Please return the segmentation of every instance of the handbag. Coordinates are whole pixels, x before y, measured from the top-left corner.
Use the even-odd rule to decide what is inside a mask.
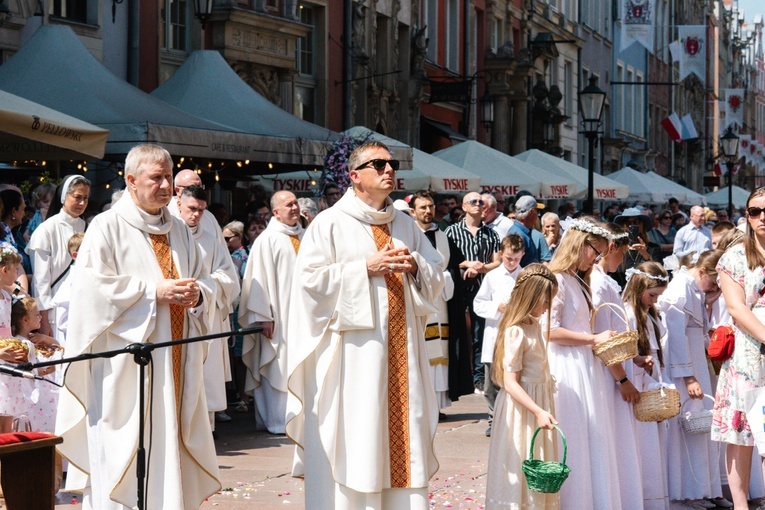
[[[732,356],[735,345],[735,338],[733,328],[728,325],[721,325],[716,328],[712,334],[708,348],[708,355],[712,361],[722,362],[727,360]]]

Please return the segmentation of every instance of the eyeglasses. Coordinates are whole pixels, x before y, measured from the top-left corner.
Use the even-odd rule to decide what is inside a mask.
[[[661,220],[664,220],[671,219],[671,216],[665,216],[661,217]]]
[[[640,218],[631,218],[627,220],[627,224],[630,225],[640,225],[642,222]]]
[[[473,199],[468,201],[468,203],[471,205],[477,205],[481,206],[485,205],[485,204],[484,200],[480,199]]]
[[[204,184],[195,185],[203,190],[205,190],[205,186]],[[176,187],[179,188],[183,189],[188,187],[192,185],[186,186],[177,185]]]
[[[388,163],[393,171],[398,171],[400,164],[400,160],[390,159],[372,159],[356,167],[356,171],[364,168],[371,164],[374,169],[379,172],[385,170],[386,166]]]
[[[241,237],[238,235],[233,235],[231,236],[224,236],[224,240],[228,243],[229,242],[233,239],[237,237]]]
[[[595,248],[594,245],[589,242],[587,242],[587,244],[596,254],[595,263],[599,262],[602,258],[603,257],[602,253]]]
[[[764,208],[756,207],[748,207],[747,212],[749,217],[759,218],[765,210]]]

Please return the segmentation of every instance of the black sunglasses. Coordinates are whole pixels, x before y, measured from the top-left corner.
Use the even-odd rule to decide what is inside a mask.
[[[661,217],[662,220],[667,219],[671,219],[671,216],[665,216]]]
[[[477,205],[481,206],[485,205],[485,202],[482,200],[477,199],[473,199],[468,202],[471,205]]]
[[[233,235],[231,236],[224,236],[224,239],[227,243],[231,241],[233,238],[238,237],[240,236],[238,235]]]
[[[747,210],[748,215],[751,217],[759,218],[765,210],[764,208],[756,207],[749,207]]]
[[[390,164],[392,171],[398,171],[400,165],[400,161],[395,159],[372,159],[356,167],[356,171],[364,168],[371,164],[374,169],[379,172],[384,170],[386,168],[386,164]]]

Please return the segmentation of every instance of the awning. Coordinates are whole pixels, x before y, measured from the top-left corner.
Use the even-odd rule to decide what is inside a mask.
[[[672,197],[676,197],[681,203],[688,205],[706,205],[706,200],[704,196],[689,189],[671,180],[652,172],[643,173],[630,167],[626,167],[609,175],[607,177],[628,186],[629,192],[629,199],[655,204],[664,204]]]
[[[0,159],[26,159],[32,157],[46,160],[48,154],[60,153],[60,148],[71,150],[73,156],[91,156],[101,160],[103,156],[109,131],[18,96],[0,90],[0,130],[9,135],[0,135]]]
[[[718,188],[718,190],[704,195],[710,207],[721,208],[728,208],[728,195],[729,191],[728,186]],[[746,207],[747,200],[751,192],[733,184],[732,189],[733,206],[736,208],[741,208]]]
[[[453,141],[462,142],[468,140],[466,136],[454,130],[450,124],[432,119],[425,116],[421,116],[421,121],[422,123],[431,127],[447,138],[451,139]]]

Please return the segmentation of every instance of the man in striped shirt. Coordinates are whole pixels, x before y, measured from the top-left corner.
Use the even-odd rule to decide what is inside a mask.
[[[473,378],[476,389],[482,392],[484,380],[484,368],[480,360],[481,356],[484,319],[476,315],[473,309],[473,301],[482,281],[484,275],[501,264],[499,235],[482,221],[482,209],[485,204],[479,193],[469,192],[463,199],[462,208],[465,213],[464,219],[459,222],[448,227],[444,233],[455,243],[462,253],[465,259],[460,265],[464,284],[462,296],[464,307],[470,312],[473,350]]]

